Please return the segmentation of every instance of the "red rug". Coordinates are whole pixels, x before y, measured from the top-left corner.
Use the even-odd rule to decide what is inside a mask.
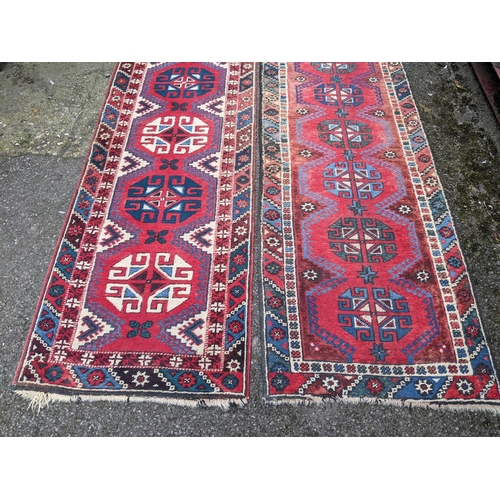
[[[264,63],[262,87],[262,131],[264,166],[261,232],[268,400],[276,402],[300,402],[333,398],[349,401],[383,402],[498,409],[499,387],[453,223],[402,65],[394,63]]]
[[[159,398],[173,403],[226,405],[245,402],[249,393],[249,342],[253,205],[254,107],[254,63],[122,63],[115,70],[77,191],[52,263],[14,382],[15,388],[35,401],[70,398],[143,399]]]

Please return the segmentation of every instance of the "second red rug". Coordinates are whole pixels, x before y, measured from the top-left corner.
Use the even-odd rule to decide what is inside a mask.
[[[264,174],[261,238],[266,341],[267,390],[270,402],[310,401],[333,398],[349,401],[379,401],[399,404],[450,405],[494,408],[499,402],[498,382],[484,335],[451,217],[402,65],[394,63],[265,63],[263,70],[263,111],[262,115]]]

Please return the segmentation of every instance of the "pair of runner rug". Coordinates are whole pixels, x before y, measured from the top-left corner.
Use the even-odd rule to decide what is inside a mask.
[[[403,67],[396,63],[120,63],[115,69],[82,175],[59,241],[14,381],[14,389],[35,401],[82,398],[156,400],[179,404],[242,404],[249,398],[251,333],[259,335],[264,345],[267,401],[278,403],[339,400],[497,409],[500,399],[498,381],[483,331],[455,230]],[[258,290],[256,307],[252,307],[253,289]],[[259,307],[259,318],[251,315]]]

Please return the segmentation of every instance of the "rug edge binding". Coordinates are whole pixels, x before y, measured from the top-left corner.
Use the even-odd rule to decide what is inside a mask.
[[[470,288],[470,292],[473,300],[473,306],[475,310],[492,367],[494,376],[497,383],[500,387],[500,381],[498,373],[496,360],[492,353],[490,342],[490,335],[485,328],[482,317],[483,312],[479,306],[472,277],[469,270],[468,259],[464,252],[461,240],[457,233],[456,245],[462,258],[464,266],[466,278]],[[411,100],[415,108],[416,115],[421,125],[421,130],[428,146],[430,157],[435,170],[439,189],[443,197],[448,213],[452,227],[456,230],[457,226],[455,220],[454,210],[452,212],[441,178],[440,172],[437,167],[429,139],[421,117],[420,111],[417,105],[405,67],[403,62],[399,62],[407,84]]]

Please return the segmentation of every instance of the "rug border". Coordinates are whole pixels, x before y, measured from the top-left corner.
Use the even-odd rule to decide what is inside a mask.
[[[103,102],[96,118],[94,128],[81,169],[80,174],[76,183],[74,192],[70,202],[67,207],[66,215],[54,248],[52,256],[49,262],[45,278],[44,278],[37,303],[33,311],[33,316],[19,361],[15,371],[14,377],[11,386],[14,391],[21,390],[17,388],[23,387],[22,383],[15,383],[23,368],[23,363],[31,342],[31,337],[38,318],[38,313],[44,300],[44,293],[49,283],[58,254],[72,215],[75,204],[78,197],[79,191],[87,170],[87,166],[90,159],[93,145],[96,139],[104,110],[107,104],[107,98],[113,86],[116,74],[119,68],[120,63],[116,62],[113,71],[110,75],[108,84],[105,92],[103,96]]]
[[[475,285],[472,281],[468,264],[468,259],[463,250],[460,237],[457,232],[456,242],[462,258],[464,262],[464,267],[474,305],[478,320],[485,342],[486,347],[493,370],[493,374],[500,386],[500,380],[498,376],[499,371],[497,363],[495,358],[492,354],[489,339],[489,334],[485,331],[484,324],[482,320],[482,311],[479,306],[475,292]],[[405,80],[407,84],[416,111],[416,115],[421,124],[421,130],[427,142],[430,155],[442,195],[447,207],[450,220],[453,227],[456,231],[457,226],[455,222],[454,211],[452,213],[448,199],[441,180],[441,176],[437,169],[431,145],[427,134],[416,102],[410,84],[403,62],[400,62],[401,68],[405,76]],[[500,401],[497,402],[492,404],[500,404]],[[480,400],[476,404],[482,404]],[[490,405],[493,401],[489,401]]]

